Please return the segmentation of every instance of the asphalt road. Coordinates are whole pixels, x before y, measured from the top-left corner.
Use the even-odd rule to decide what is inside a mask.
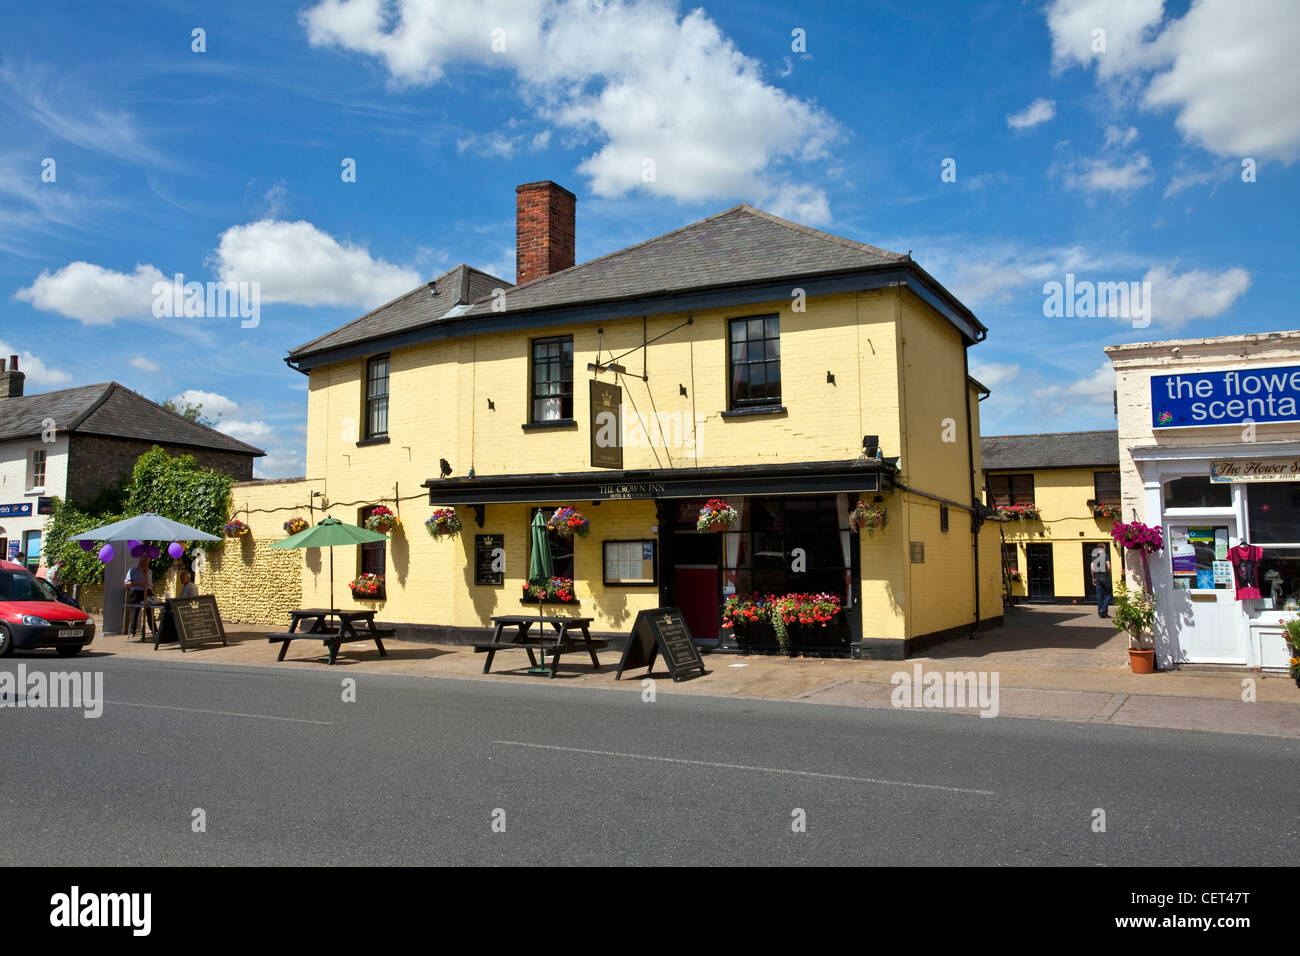
[[[3,660],[0,668],[103,670],[106,705],[98,720],[70,710],[0,708],[0,863],[7,865],[582,864],[1291,865],[1300,854],[1300,818],[1294,785],[1300,778],[1300,743],[1274,738],[678,695],[664,679],[652,704],[633,693],[559,686],[540,677],[506,683],[345,673],[342,667],[309,671],[96,658]],[[356,680],[356,703],[342,702],[344,678]],[[1094,809],[1105,810],[1106,833],[1093,832]],[[196,807],[205,812],[206,833],[191,830]],[[806,832],[794,832],[795,810],[806,813]],[[493,832],[495,811],[504,811],[505,832]]]

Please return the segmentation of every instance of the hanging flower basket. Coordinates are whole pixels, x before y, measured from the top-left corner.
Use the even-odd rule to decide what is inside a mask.
[[[590,528],[589,519],[571,507],[564,507],[556,510],[546,525],[562,538],[571,538],[575,536],[585,538],[590,534]]]
[[[856,532],[865,532],[869,535],[874,535],[875,531],[883,529],[887,522],[887,510],[884,505],[869,504],[859,499],[850,515],[849,520],[850,528]]]
[[[1149,554],[1163,550],[1162,528],[1149,526],[1139,521],[1134,521],[1127,523],[1116,523],[1112,529],[1112,536],[1116,543],[1127,549]]]
[[[296,534],[306,530],[309,526],[308,522],[300,516],[295,516],[284,522],[283,527],[286,532],[290,535]]]
[[[1003,506],[996,506],[996,512],[1000,517],[1022,521],[1041,519],[1041,512],[1034,503]]]
[[[713,498],[706,501],[700,511],[696,526],[698,532],[722,532],[734,527],[738,520],[738,513],[734,507],[722,499]]]
[[[250,533],[250,529],[248,525],[237,519],[232,519],[223,526],[223,532],[226,537],[235,538],[246,536]]]
[[[374,600],[383,599],[385,595],[385,577],[381,574],[366,573],[359,576],[348,584],[354,599],[363,600]]]
[[[1104,504],[1093,507],[1093,516],[1098,519],[1104,519],[1117,520],[1122,517],[1122,507],[1117,504]]]
[[[442,508],[434,511],[431,517],[426,520],[425,525],[428,532],[432,537],[438,540],[445,538],[454,538],[462,529],[462,525],[453,508]]]
[[[376,506],[365,520],[365,527],[374,532],[387,534],[398,526],[398,516],[385,506]]]

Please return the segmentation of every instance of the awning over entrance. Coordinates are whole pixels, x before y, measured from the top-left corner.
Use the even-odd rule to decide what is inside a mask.
[[[890,491],[897,469],[897,459],[858,459],[838,461],[694,468],[500,475],[426,480],[431,505],[563,502],[567,501],[706,497],[720,496]]]

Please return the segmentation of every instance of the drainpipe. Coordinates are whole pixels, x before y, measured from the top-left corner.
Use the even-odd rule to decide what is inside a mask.
[[[974,486],[974,463],[972,421],[970,401],[968,347],[963,349],[963,379],[962,386],[964,390],[966,415],[968,454],[968,473],[973,507],[971,514],[972,544],[973,554],[974,619],[967,639],[975,639],[979,627],[981,606],[980,600],[979,528],[981,521]]]

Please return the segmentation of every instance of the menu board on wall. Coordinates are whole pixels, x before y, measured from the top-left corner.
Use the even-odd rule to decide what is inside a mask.
[[[500,534],[475,535],[474,550],[475,584],[483,586],[496,586],[504,583],[504,536]]]

